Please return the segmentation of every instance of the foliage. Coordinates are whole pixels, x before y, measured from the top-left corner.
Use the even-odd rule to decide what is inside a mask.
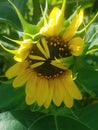
[[[78,130],[98,130],[98,122],[97,124],[98,118],[98,77],[98,16],[91,25],[87,27],[81,34],[84,38],[86,45],[84,49],[84,54],[76,58],[73,69],[73,75],[77,76],[77,79],[75,81],[81,89],[84,96],[82,101],[75,101],[75,105],[70,109],[66,108],[63,104],[59,107],[55,107],[53,104],[47,109],[40,107],[35,104],[30,106],[26,105],[25,100],[25,92],[24,87],[16,89],[12,88],[12,80],[8,80],[5,76],[6,71],[14,62],[13,58],[12,60],[13,55],[6,52],[1,46],[0,49],[0,105],[0,130],[47,130],[73,130],[71,129]],[[16,43],[3,36],[9,37],[13,39],[22,40],[23,30],[24,30],[28,33],[26,28],[24,28],[15,10],[12,6],[7,0],[0,0],[0,41],[6,48],[14,49],[18,47]],[[44,9],[46,5],[45,0],[11,0],[16,6],[19,10],[26,21],[28,21],[28,27],[33,24],[31,29],[29,30],[31,33],[34,28],[36,33],[37,33],[39,29],[38,27],[35,28],[35,25],[41,20],[42,16],[42,12],[40,6]],[[98,10],[97,4],[97,0],[67,0],[66,9],[65,13],[67,19],[80,5],[85,11],[85,19],[84,23],[87,25],[95,15]],[[62,3],[62,0],[48,0],[48,13],[55,5],[59,7]],[[79,35],[80,31],[76,34]]]

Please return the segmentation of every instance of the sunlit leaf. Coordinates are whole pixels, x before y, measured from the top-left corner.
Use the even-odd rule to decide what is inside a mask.
[[[7,112],[0,114],[0,129],[3,130],[26,130],[26,127],[20,122],[16,119],[14,117],[10,112]]]

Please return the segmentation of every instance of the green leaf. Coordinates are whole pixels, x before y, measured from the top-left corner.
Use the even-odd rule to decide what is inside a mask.
[[[33,130],[47,130],[45,129],[50,130],[61,130],[59,129],[64,130],[66,130],[64,129],[70,130],[74,128],[74,129],[78,129],[79,127],[79,130],[90,130],[88,128],[83,125],[79,122],[67,117],[63,117],[59,116],[57,117],[51,116],[47,116],[43,118],[36,122],[36,121],[32,123],[31,127],[28,129]]]
[[[81,84],[82,86],[82,84],[87,88],[93,90],[94,90],[98,89],[97,85],[98,87],[98,71],[96,70],[94,70],[94,68],[89,66],[90,65],[84,64],[87,65],[87,66],[85,66],[79,69],[78,71],[78,75],[77,80],[79,80]]]
[[[5,112],[0,114],[0,128],[2,128],[2,130],[5,128],[8,130],[37,130],[63,130],[67,129],[68,130],[72,130],[74,127],[74,130],[92,130],[88,128],[88,127],[77,120],[75,120],[72,118],[71,118],[64,116],[59,116],[49,115],[37,112],[23,111],[13,111],[11,112]]]
[[[78,119],[85,124],[91,129],[89,130],[98,130],[98,103],[94,104],[92,104],[84,108],[83,108],[80,110],[76,112],[75,113]]]
[[[24,86],[22,89],[22,87],[18,89],[14,89],[11,85],[12,84],[7,84],[7,81],[5,84],[3,83],[0,84],[0,110],[4,110],[2,111],[7,110],[20,109],[24,109],[26,106],[25,101]]]
[[[90,55],[86,56],[83,57],[81,55],[80,57],[76,57],[75,60],[73,68],[73,74],[75,74],[76,78],[76,82],[80,84],[77,86],[81,86],[80,89],[82,89],[82,85],[83,86],[88,89],[93,91],[93,90],[95,91],[98,87],[97,88],[98,84],[98,71],[97,60],[98,62],[97,57],[93,56],[89,56]],[[96,66],[93,65],[93,62],[96,63]],[[91,59],[91,64],[89,63],[90,61]]]
[[[11,24],[12,25],[21,31],[22,31],[22,27],[21,22],[20,22],[18,17],[15,11],[8,2],[8,0],[4,0],[6,1],[2,0],[4,1],[0,2],[0,21],[4,21]],[[13,2],[18,8],[22,14],[23,16],[25,13],[26,4],[27,0],[23,0],[23,1],[18,0],[16,1],[17,0],[12,0]]]

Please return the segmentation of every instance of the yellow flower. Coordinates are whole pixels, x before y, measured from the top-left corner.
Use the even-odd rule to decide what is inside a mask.
[[[84,41],[79,37],[73,37],[75,34],[78,28],[82,22],[83,16],[83,11],[81,10],[74,18],[71,23],[65,30],[64,35],[60,36],[61,29],[63,24],[64,11],[63,6],[61,10],[59,8],[55,7],[51,12],[50,14],[48,23],[45,23],[44,27],[41,28],[40,32],[42,36],[38,42],[37,40],[35,44],[32,40],[28,40],[22,43],[17,51],[16,56],[15,54],[14,59],[18,62],[10,68],[8,70],[5,75],[9,78],[15,78],[13,82],[14,89],[15,88],[20,87],[24,85],[25,84],[26,99],[26,103],[30,105],[36,102],[39,106],[43,106],[42,105],[46,108],[48,108],[52,101],[56,106],[60,106],[62,102],[63,103],[69,108],[73,106],[73,103],[74,99],[80,100],[82,97],[81,92],[73,81],[72,72],[68,67],[66,62],[66,58],[70,57],[71,56],[78,56],[82,53],[83,49]],[[61,62],[63,57],[65,60],[65,63]]]

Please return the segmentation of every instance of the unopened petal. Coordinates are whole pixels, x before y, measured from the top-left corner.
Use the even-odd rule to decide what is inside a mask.
[[[41,29],[41,34],[45,35],[46,36],[56,36],[60,33],[62,25],[62,14],[60,9],[56,7],[55,7],[50,14],[49,18],[49,22]]]
[[[30,48],[32,48],[32,44],[33,45],[31,40],[30,39],[28,40],[23,41],[15,56],[14,57],[15,60],[19,62],[21,62],[25,60],[29,54]]]
[[[46,22],[44,26],[41,30],[40,33],[46,36],[58,36],[58,34],[60,33],[63,23],[65,9],[66,1],[67,0],[63,0],[62,8],[60,9],[56,7],[54,7],[49,16],[49,20],[47,24]]]

